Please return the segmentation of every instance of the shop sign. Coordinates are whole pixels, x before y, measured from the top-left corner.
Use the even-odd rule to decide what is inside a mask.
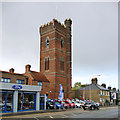
[[[13,85],[12,88],[15,89],[22,89],[22,86],[20,85]]]

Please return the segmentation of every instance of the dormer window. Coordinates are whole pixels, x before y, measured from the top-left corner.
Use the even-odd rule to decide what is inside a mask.
[[[61,40],[61,48],[63,48],[63,42],[64,42],[62,37]]]
[[[46,48],[50,47],[49,46],[49,38],[47,36],[46,43]]]

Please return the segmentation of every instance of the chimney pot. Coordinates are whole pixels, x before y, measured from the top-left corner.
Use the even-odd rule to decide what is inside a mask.
[[[31,65],[28,64],[24,67],[26,68],[26,72],[29,72],[30,71]]]
[[[105,88],[106,88],[106,84],[104,82],[101,86]]]
[[[116,88],[113,88],[114,93],[116,90]]]
[[[12,68],[10,69],[9,70],[10,73],[14,73],[14,69]]]
[[[108,89],[111,90],[111,87],[109,85]]]
[[[97,78],[92,78],[91,82],[93,83],[91,84],[97,84],[98,80]]]

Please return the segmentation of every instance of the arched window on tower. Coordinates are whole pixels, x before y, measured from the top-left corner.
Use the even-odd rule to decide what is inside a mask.
[[[47,36],[46,41],[46,48],[50,47],[49,46],[49,38]]]
[[[64,42],[62,37],[61,40],[61,48],[63,48],[63,42]]]
[[[62,56],[60,59],[60,68],[63,72],[64,70],[64,58]]]
[[[49,70],[49,57],[45,57],[45,70]]]

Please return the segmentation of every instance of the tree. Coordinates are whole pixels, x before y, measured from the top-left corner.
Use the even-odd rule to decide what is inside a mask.
[[[72,90],[76,90],[80,88],[80,87],[84,87],[88,85],[86,84],[82,85],[81,82],[76,82],[73,87]]]
[[[71,89],[75,90],[79,88],[80,86],[81,88],[81,82],[77,82],[73,85],[75,86]]]

